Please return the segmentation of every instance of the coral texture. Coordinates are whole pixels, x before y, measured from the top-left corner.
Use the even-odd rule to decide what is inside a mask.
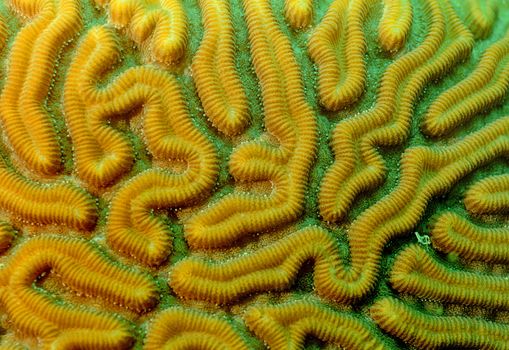
[[[509,0],[0,0],[0,349],[180,350],[421,349],[509,349]]]

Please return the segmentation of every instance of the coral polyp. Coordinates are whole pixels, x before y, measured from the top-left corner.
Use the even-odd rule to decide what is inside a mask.
[[[509,349],[509,0],[0,0],[0,349],[186,350],[415,349]]]

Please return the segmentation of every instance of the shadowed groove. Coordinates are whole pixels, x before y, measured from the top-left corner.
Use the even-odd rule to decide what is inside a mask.
[[[318,79],[318,92],[320,103],[329,110],[336,111],[354,103],[359,99],[365,89],[366,71],[364,57],[366,49],[365,37],[363,31],[363,24],[367,16],[372,0],[334,0],[330,6],[322,21],[316,26],[308,43],[308,50],[311,57],[318,67],[319,74]]]
[[[8,28],[5,21],[5,16],[0,14],[0,50],[2,50],[4,48],[8,38],[9,34]]]
[[[502,174],[504,175],[491,176],[483,179],[475,183],[467,189],[464,200],[466,209],[474,214],[480,215],[483,214],[500,214],[509,212],[509,174]]]
[[[172,308],[164,310],[159,314],[150,327],[143,350],[175,350],[186,349],[209,350],[219,349],[238,350],[245,350],[249,349],[248,345],[236,331],[229,322],[215,315],[191,309],[186,309],[179,307],[172,307]]]
[[[373,304],[370,310],[370,315],[383,330],[407,343],[422,349],[437,349],[447,347],[457,348],[462,347],[481,349],[509,349],[509,326],[505,324],[459,316],[437,316],[419,310],[393,297],[384,297]]]
[[[0,96],[0,118],[5,132],[14,152],[30,170],[43,175],[54,175],[62,170],[60,146],[50,116],[45,107],[45,100],[49,92],[53,73],[58,60],[58,54],[61,48],[76,35],[82,25],[78,0],[63,0],[56,2],[52,0],[11,0],[10,4],[20,16],[27,16],[31,18],[28,23],[18,34],[10,51],[8,69],[4,87]]]
[[[437,137],[446,135],[476,115],[487,111],[494,105],[502,100],[506,94],[509,87],[509,31],[505,37],[489,47],[483,54],[477,67],[467,78],[443,93],[430,105],[424,118],[421,128],[426,135]]]
[[[412,244],[397,254],[396,259],[390,273],[390,283],[397,291],[417,296],[422,299],[441,301],[466,305],[477,305],[499,310],[509,308],[509,300],[507,296],[509,289],[509,281],[506,277],[479,273],[453,270],[434,257],[420,245]]]
[[[387,52],[394,53],[400,50],[404,45],[409,35],[412,22],[412,6],[410,0],[384,0],[384,8],[382,17],[378,29],[378,40],[383,50]]]
[[[252,306],[246,310],[243,317],[248,327],[272,349],[289,350],[303,349],[306,336],[312,335],[327,343],[336,344],[342,348],[353,349],[379,350],[391,348],[378,333],[373,330],[366,322],[350,313],[337,311],[322,303],[316,301],[295,299],[291,301],[273,305],[258,305]]]
[[[203,17],[203,22],[205,30],[203,39],[197,52],[193,59],[192,66],[194,81],[206,115],[215,127],[225,134],[230,136],[241,133],[248,124],[249,119],[247,99],[235,64],[234,30],[230,12],[230,3],[226,0],[200,0]]]
[[[178,63],[185,55],[188,42],[188,27],[186,15],[181,0],[95,0],[96,3],[107,8],[109,15],[109,20],[115,25],[123,28],[127,28],[127,32],[131,39],[140,45],[148,60],[170,65]]]
[[[14,230],[10,224],[4,221],[0,221],[0,254],[6,253],[4,252],[8,249],[9,249],[16,235],[15,234]]]
[[[302,212],[308,175],[316,151],[317,135],[317,126],[313,111],[304,98],[300,71],[288,39],[281,31],[277,24],[269,4],[268,0],[244,2],[254,66],[261,85],[267,133],[277,142],[265,141],[263,137],[257,140],[240,144],[233,152],[229,161],[230,172],[237,182],[272,181],[273,190],[269,195],[258,195],[247,193],[235,192],[224,197],[190,219],[185,227],[186,240],[192,248],[211,248],[231,245],[237,239],[247,234],[265,230],[294,221]]]
[[[408,136],[415,102],[425,85],[434,78],[440,77],[456,63],[469,54],[473,45],[473,38],[460,21],[448,1],[437,2],[430,0],[425,0],[426,16],[430,18],[429,31],[423,43],[414,50],[394,61],[383,74],[375,106],[371,109],[338,123],[332,134],[332,148],[335,155],[335,162],[327,171],[322,181],[319,196],[319,206],[322,217],[327,221],[334,222],[344,218],[355,199],[361,192],[376,188],[383,182],[387,172],[385,162],[377,150],[378,146],[396,146],[405,141]]]

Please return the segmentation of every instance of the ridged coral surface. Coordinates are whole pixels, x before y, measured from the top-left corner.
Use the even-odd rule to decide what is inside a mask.
[[[509,349],[509,0],[0,0],[0,349],[198,350],[401,349]]]

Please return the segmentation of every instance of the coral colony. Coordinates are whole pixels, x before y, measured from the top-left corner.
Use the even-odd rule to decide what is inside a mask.
[[[0,0],[0,349],[181,350],[250,349],[509,349],[509,50],[509,0]]]

